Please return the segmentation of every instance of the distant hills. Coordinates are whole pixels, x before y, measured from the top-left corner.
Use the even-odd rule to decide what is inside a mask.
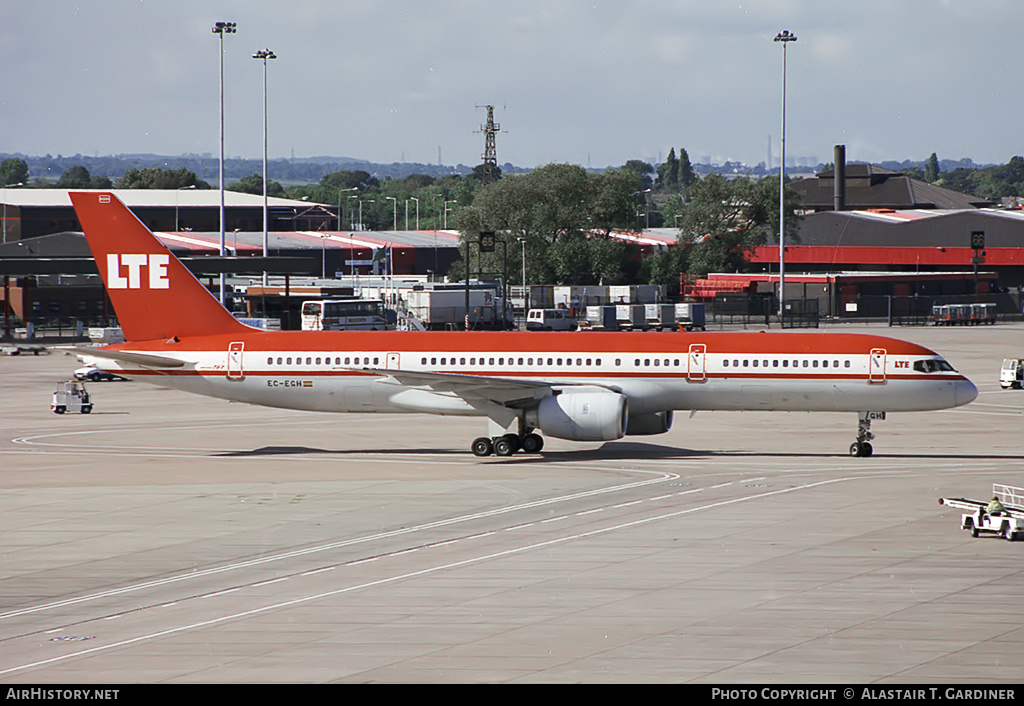
[[[14,157],[22,159],[28,164],[31,178],[55,183],[70,166],[84,166],[92,176],[106,176],[113,180],[120,178],[129,169],[159,168],[168,169],[188,169],[202,179],[215,184],[218,176],[218,159],[208,154],[190,154],[175,156],[147,154],[129,154],[102,156],[73,155],[69,156],[58,155],[32,156],[15,154],[0,154],[0,161]],[[270,160],[268,164],[269,178],[286,185],[317,183],[325,175],[341,170],[364,170],[382,181],[388,178],[400,179],[416,173],[436,177],[471,174],[474,166],[413,163],[378,163],[347,157],[318,156],[314,157]],[[693,164],[694,171],[699,174],[717,173],[758,177],[773,173],[763,162],[753,167],[737,162],[727,162],[721,165]],[[254,174],[262,174],[262,160],[229,158],[225,162],[225,175],[229,182]],[[941,172],[948,172],[958,169],[977,169],[986,167],[966,158],[959,160],[939,160]],[[916,161],[882,161],[876,165],[899,172],[923,167],[925,160]],[[527,172],[532,170],[507,163],[500,166],[503,174]],[[825,163],[815,166],[786,170],[795,173],[815,173],[825,168]]]

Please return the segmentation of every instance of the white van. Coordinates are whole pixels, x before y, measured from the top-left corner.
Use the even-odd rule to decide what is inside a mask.
[[[570,331],[576,329],[576,322],[570,315],[569,309],[530,309],[527,316],[526,329],[530,331]]]

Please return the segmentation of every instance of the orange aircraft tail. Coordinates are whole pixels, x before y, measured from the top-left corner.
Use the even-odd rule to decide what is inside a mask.
[[[189,271],[116,196],[108,192],[72,192],[70,196],[127,341],[180,338],[233,332],[245,329]]]

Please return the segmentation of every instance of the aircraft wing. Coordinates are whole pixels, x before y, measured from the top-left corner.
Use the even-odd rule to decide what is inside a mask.
[[[470,403],[485,401],[508,407],[527,407],[544,398],[554,394],[554,389],[573,385],[573,383],[559,383],[528,379],[496,377],[462,374],[368,368],[358,368],[362,372],[367,372],[383,376],[393,383],[409,387],[427,388],[434,392],[454,394]]]
[[[181,367],[185,366],[185,361],[175,358],[153,354],[108,349],[73,346],[69,346],[62,349],[71,351],[80,356],[108,359],[123,362],[133,363],[147,367]]]

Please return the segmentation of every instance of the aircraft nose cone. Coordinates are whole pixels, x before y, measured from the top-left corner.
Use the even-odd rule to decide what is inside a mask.
[[[975,385],[969,380],[965,378],[956,382],[954,386],[954,400],[955,406],[961,406],[969,403],[976,399],[978,395],[978,391]]]

